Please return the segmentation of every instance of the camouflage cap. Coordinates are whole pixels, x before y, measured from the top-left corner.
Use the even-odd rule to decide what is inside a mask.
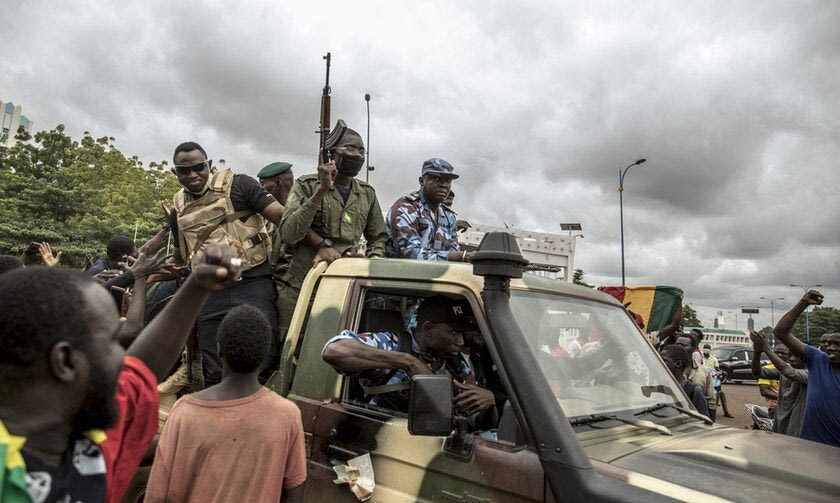
[[[421,169],[421,176],[427,174],[455,179],[459,178],[459,175],[455,174],[453,166],[445,160],[440,158],[432,158],[425,161],[424,162]]]
[[[268,178],[283,174],[291,170],[292,164],[285,162],[274,162],[262,168],[257,175],[257,178],[261,179]]]

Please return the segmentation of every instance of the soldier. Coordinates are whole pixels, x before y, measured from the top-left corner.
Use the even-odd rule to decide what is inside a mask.
[[[446,359],[453,359],[459,355],[464,343],[462,332],[473,326],[469,319],[471,312],[466,312],[459,303],[441,295],[436,295],[423,301],[417,310],[417,327],[412,336],[406,333],[396,334],[391,332],[361,333],[345,330],[325,344],[322,354],[323,359],[341,373],[358,377],[361,385],[371,403],[388,406],[401,411],[407,410],[409,382],[409,377],[418,374],[450,374],[462,383],[475,383],[475,378],[470,368],[460,358],[458,370],[446,370]],[[476,412],[478,396],[463,405],[468,413]],[[494,403],[493,394],[483,389],[487,405]],[[462,388],[472,390],[471,395],[478,393],[478,387],[471,384]]]
[[[257,175],[260,183],[281,205],[285,206],[294,181],[294,176],[292,170],[292,164],[285,162],[274,162],[261,169]],[[267,227],[273,246],[270,261],[274,269],[274,274],[276,279],[282,278],[288,268],[290,258],[285,251],[285,246],[280,238],[279,227],[270,222]]]
[[[454,190],[450,190],[450,192],[446,199],[444,200],[443,205],[453,211],[457,218],[457,212],[454,211],[454,206],[455,194]],[[471,228],[471,224],[465,220],[457,219],[456,222],[457,232],[464,232]]]
[[[338,125],[326,140],[325,146],[334,161],[319,165],[317,174],[304,175],[296,180],[287,201],[286,212],[280,224],[281,234],[292,258],[288,270],[284,275],[279,286],[277,306],[281,322],[281,340],[285,337],[299,294],[302,282],[310,268],[322,261],[330,262],[342,256],[355,256],[361,237],[366,239],[366,257],[384,257],[387,234],[381,210],[373,187],[355,178],[364,163],[365,146],[360,135],[340,121]],[[324,238],[314,246],[303,242],[304,237],[311,229]]]
[[[177,146],[173,157],[174,171],[183,188],[174,195],[174,208],[170,218],[175,244],[174,254],[181,263],[195,268],[201,255],[210,243],[224,243],[233,247],[242,262],[242,279],[233,288],[213,293],[200,314],[197,326],[198,345],[202,354],[205,385],[210,386],[221,381],[221,365],[217,352],[216,332],[220,322],[231,307],[241,304],[250,304],[263,311],[276,333],[277,317],[274,305],[275,291],[269,259],[271,243],[265,221],[279,223],[284,209],[254,178],[226,170],[211,173],[212,161],[208,159],[204,149],[196,143],[186,142]],[[276,366],[279,349],[275,334],[264,367],[263,380]]]
[[[258,172],[257,177],[262,187],[266,189],[281,205],[285,206],[290,191],[294,182],[294,176],[292,170],[292,164],[285,162],[274,162],[264,167]]]
[[[420,189],[397,200],[390,209],[386,218],[388,236],[387,251],[388,257],[443,261],[466,261],[472,258],[473,253],[460,250],[457,238],[457,219],[455,213],[443,203],[450,194],[452,181],[459,177],[448,162],[439,158],[432,158],[423,163],[419,180]]]

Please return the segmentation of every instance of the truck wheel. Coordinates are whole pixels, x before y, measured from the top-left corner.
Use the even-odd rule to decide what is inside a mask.
[[[730,378],[728,370],[723,369],[721,379],[721,384],[723,384],[729,382]]]

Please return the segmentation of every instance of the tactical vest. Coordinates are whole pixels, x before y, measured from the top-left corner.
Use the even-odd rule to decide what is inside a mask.
[[[242,272],[262,264],[271,254],[271,241],[267,231],[264,218],[252,210],[235,211],[230,196],[234,175],[229,169],[211,174],[207,191],[199,198],[182,188],[174,196],[174,206],[177,211],[178,236],[180,249],[185,262],[194,268],[198,265],[200,256],[210,243],[224,243],[234,248],[238,257],[242,259]],[[248,216],[244,223],[239,219]]]

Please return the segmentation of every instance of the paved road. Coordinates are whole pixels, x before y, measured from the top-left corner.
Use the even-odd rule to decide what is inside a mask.
[[[723,417],[723,410],[721,405],[718,405],[717,414],[717,422],[730,426],[741,428],[752,426],[752,421],[744,404],[749,403],[762,405],[766,405],[766,400],[760,396],[757,384],[754,382],[745,382],[742,384],[723,384],[723,391],[726,395],[729,412],[736,417],[732,418],[727,418]]]

